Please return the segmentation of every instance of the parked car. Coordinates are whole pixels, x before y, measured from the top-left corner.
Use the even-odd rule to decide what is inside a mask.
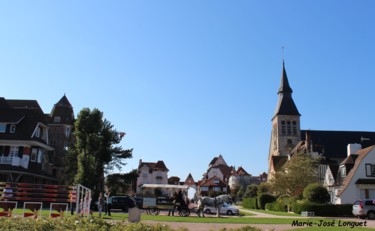
[[[375,200],[373,199],[366,199],[362,200],[359,200],[354,203],[352,207],[352,211],[353,215],[357,216],[362,219],[365,219],[366,217],[371,220],[375,219]]]
[[[136,206],[136,202],[134,198],[129,196],[113,196],[112,199],[111,209],[120,209],[126,212],[130,208],[132,208]]]
[[[220,214],[233,215],[239,215],[239,209],[231,205],[224,202],[223,205],[220,210]],[[214,207],[209,206],[205,206],[204,210],[203,211],[207,214],[215,214],[217,213],[217,209]]]
[[[143,198],[139,197],[134,197],[136,204],[136,205],[138,208],[142,208],[143,204]]]

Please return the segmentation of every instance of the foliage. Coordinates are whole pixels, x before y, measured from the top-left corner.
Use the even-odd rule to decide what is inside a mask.
[[[297,198],[302,198],[303,190],[308,184],[313,183],[318,181],[317,174],[318,159],[314,158],[309,155],[304,153],[300,153],[292,156],[290,160],[285,163],[281,170],[275,173],[270,181],[272,188],[273,193],[277,195],[284,195],[291,196]]]
[[[265,193],[258,195],[258,207],[261,209],[265,209],[265,205],[268,203],[274,202],[276,199],[275,197],[269,194]]]
[[[68,149],[63,159],[64,165],[63,173],[64,177],[64,182],[62,182],[62,184],[67,185],[71,185],[74,183],[74,179],[78,169],[78,159],[77,157],[79,153],[78,152],[75,148],[73,143],[70,143]]]
[[[78,154],[78,164],[77,173],[74,181],[92,189],[102,190],[100,184],[106,170],[111,170],[115,167],[120,168],[124,164],[121,160],[132,157],[132,150],[125,150],[118,145],[123,137],[115,130],[110,122],[103,118],[103,113],[97,109],[90,110],[89,108],[83,108],[80,112],[75,123],[75,140],[76,138],[75,150]]]
[[[258,189],[257,194],[259,195],[263,193],[267,193],[269,192],[271,187],[270,183],[266,182],[263,182],[258,185]]]
[[[237,196],[238,190],[239,192],[240,186],[239,185],[235,185],[232,189],[231,187],[230,194],[232,198],[236,198]]]
[[[327,203],[330,201],[330,197],[329,193],[326,188],[318,183],[314,183],[310,184],[304,189],[303,194],[304,199],[316,203]]]
[[[297,214],[301,214],[302,211],[311,211],[315,213],[315,216],[338,217],[351,217],[353,216],[352,211],[352,205],[348,204],[341,205],[327,204],[318,204],[307,201],[297,201],[293,206],[293,212]]]
[[[265,207],[266,210],[275,211],[287,212],[287,205],[279,201],[273,201],[275,202],[267,203]]]
[[[252,198],[244,198],[243,201],[243,207],[249,209],[259,209],[257,199],[256,197]]]
[[[112,195],[120,195],[129,194],[129,191],[134,191],[134,189],[132,189],[132,187],[134,183],[137,179],[138,173],[137,169],[135,169],[130,172],[125,174],[113,174],[109,175],[106,177],[106,181],[105,183]]]
[[[176,230],[165,224],[158,224],[152,225],[141,223],[129,223],[124,221],[120,222],[120,221],[115,222],[109,221],[95,217],[87,218],[83,218],[76,216],[72,216],[70,217],[53,219],[49,218],[32,219],[20,217],[16,218],[0,218],[1,230],[32,230],[36,231],[55,230],[97,231],[101,230],[106,231],[142,231],[146,230],[151,231],[171,231]],[[260,229],[248,226],[229,230],[236,231],[260,231]],[[177,231],[187,231],[187,228],[178,228]],[[222,230],[228,230],[223,228]]]
[[[238,191],[237,193],[237,197],[241,199],[244,197],[245,191],[243,186],[241,186]]]
[[[257,196],[258,186],[254,184],[250,185],[248,185],[246,189],[246,191],[244,195],[245,198],[252,198]]]

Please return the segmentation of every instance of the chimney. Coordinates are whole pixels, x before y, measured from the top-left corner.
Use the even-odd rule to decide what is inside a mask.
[[[361,144],[353,143],[355,144],[348,144],[347,147],[347,156],[351,156],[349,155],[354,154],[359,150],[363,148],[362,147]]]

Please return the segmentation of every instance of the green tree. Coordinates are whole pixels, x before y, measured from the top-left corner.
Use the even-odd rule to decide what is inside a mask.
[[[258,185],[258,189],[257,194],[259,195],[263,193],[267,193],[269,192],[271,187],[270,185],[271,184],[267,182],[263,182]]]
[[[328,203],[330,200],[330,196],[326,188],[320,184],[318,183],[314,183],[310,184],[304,189],[303,194],[304,199],[316,203]]]
[[[238,191],[237,193],[237,197],[240,199],[242,199],[244,197],[245,191],[243,186],[241,186]]]
[[[318,181],[317,173],[318,159],[314,158],[307,154],[302,153],[300,154],[296,154],[291,157],[282,168],[281,170],[274,173],[272,179],[270,180],[271,186],[273,193],[277,195],[281,195],[292,196],[296,198],[302,198],[303,190],[308,184],[313,183]]]
[[[128,173],[122,174],[117,174],[119,173],[107,175],[105,183],[106,187],[108,188],[112,195],[131,195],[135,190],[134,186],[135,186],[138,174],[138,172],[136,168]]]
[[[77,169],[77,173],[75,176],[75,182],[95,190],[98,191],[103,189],[104,172],[116,168],[120,169],[123,164],[122,160],[132,157],[132,149],[128,150],[125,150],[118,145],[123,137],[115,130],[110,122],[103,118],[103,113],[97,109],[90,110],[89,108],[83,108],[80,112],[75,123],[75,137],[76,141],[75,146],[75,152],[78,153]]]
[[[254,184],[250,185],[248,185],[246,189],[246,191],[244,195],[245,198],[252,198],[257,196],[258,186]]]

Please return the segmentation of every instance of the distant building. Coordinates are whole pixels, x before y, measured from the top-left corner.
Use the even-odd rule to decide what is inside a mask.
[[[168,173],[169,171],[164,162],[164,161],[160,160],[156,162],[144,162],[140,159],[138,167],[138,171],[137,186],[136,193],[141,195],[142,191],[141,186],[144,184],[168,184]]]
[[[262,175],[256,176],[252,176],[251,174],[247,173],[245,169],[241,166],[237,169],[238,170],[232,172],[232,174],[229,179],[229,186],[231,190],[237,188],[242,187],[246,189],[248,185],[256,184],[257,185],[261,183],[262,182],[266,182],[267,180],[267,174],[265,173],[260,174]]]

